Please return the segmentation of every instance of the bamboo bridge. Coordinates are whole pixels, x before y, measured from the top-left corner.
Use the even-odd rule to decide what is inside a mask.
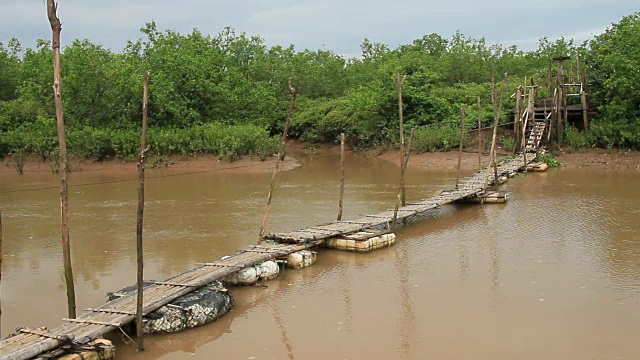
[[[392,209],[350,220],[309,227],[285,233],[269,233],[265,238],[268,242],[241,250],[235,255],[202,265],[161,282],[155,282],[144,288],[144,300],[143,313],[147,314],[182,296],[244,268],[275,258],[281,258],[298,251],[318,246],[328,239],[382,227],[388,227],[395,215],[399,221],[423,214],[440,206],[462,200],[482,197],[485,193],[485,182],[490,185],[496,183],[495,173],[498,177],[507,176],[523,169],[534,160],[534,154],[525,152],[503,162],[495,169],[477,171],[475,175],[465,180],[456,188],[399,208],[397,213]],[[121,330],[123,326],[135,320],[136,297],[134,293],[106,303],[96,309],[86,309],[84,314],[75,319],[62,319],[63,324],[50,330],[22,328],[17,329],[18,334],[0,341],[0,359],[22,360],[34,358],[63,346],[86,343],[90,339],[99,338],[110,331]]]

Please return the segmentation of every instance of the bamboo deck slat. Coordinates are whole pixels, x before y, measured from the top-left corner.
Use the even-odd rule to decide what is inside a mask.
[[[382,226],[388,227],[392,220],[394,210],[386,210],[378,214],[364,215],[360,218],[347,221],[338,221],[283,233],[268,234],[265,238],[289,244],[251,246],[233,256],[210,263],[201,264],[200,266],[160,282],[152,283],[144,287],[144,300],[143,313],[147,314],[169,303],[175,299],[245,267],[254,265],[274,257],[278,257],[319,245],[324,240],[332,237],[354,235],[365,230],[375,232],[374,228]],[[97,309],[87,309],[85,313],[76,319],[66,319],[64,324],[48,331],[26,329],[15,336],[0,341],[0,359],[25,360],[54,349],[68,342],[85,337],[96,338],[134,320],[136,308],[136,292],[107,303]],[[486,171],[480,171],[459,185],[458,189],[444,192],[440,194],[408,205],[398,210],[397,219],[401,220],[411,216],[415,216],[443,205],[465,198],[476,196],[483,192]],[[498,166],[498,176],[503,176],[521,169],[533,161],[534,156],[527,156],[526,164],[522,154]],[[496,182],[492,172],[488,177],[488,185]]]
[[[311,240],[322,240],[337,236],[342,236],[380,226],[389,224],[393,221],[394,209],[388,209],[380,213],[368,215],[361,219],[356,219],[349,221],[339,221],[319,226],[314,226],[296,230],[286,233],[272,233],[265,236],[266,239],[287,243],[304,243]],[[398,209],[397,219],[400,220],[426,212],[442,205],[466,198],[476,196],[484,191],[486,171],[482,170],[460,184],[459,188],[416,202],[411,203]],[[526,165],[523,155],[519,155],[498,166],[498,177],[505,176],[524,167],[533,160],[533,156],[528,156]],[[487,182],[490,186],[496,182],[492,171],[488,176]]]
[[[74,339],[79,339],[84,337],[95,338],[135,320],[136,302],[136,294],[134,293],[109,302],[96,309],[88,309],[86,313],[75,319],[64,319],[64,324],[48,331],[32,330],[26,330],[15,336],[0,341],[0,359],[25,360],[54,349]],[[290,245],[254,246],[226,259],[202,265],[166,280],[149,285],[144,287],[144,300],[143,313],[149,313],[169,303],[173,300],[243,268],[268,260],[274,257],[278,257],[315,246],[316,243],[311,242],[300,245]]]

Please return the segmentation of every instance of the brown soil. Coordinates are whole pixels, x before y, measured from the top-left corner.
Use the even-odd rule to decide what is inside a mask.
[[[275,164],[275,157],[270,157],[265,161],[261,161],[256,157],[246,156],[232,162],[225,160],[220,160],[217,156],[205,155],[206,156],[190,157],[168,156],[159,167],[166,167],[183,171],[214,171],[221,170],[245,173],[265,173],[272,172]],[[73,172],[79,171],[116,172],[137,172],[137,163],[133,161],[112,160],[98,161],[87,159],[70,159],[70,167]],[[42,160],[38,157],[27,157],[24,162],[23,174],[42,173],[51,173],[51,168],[48,162]],[[11,174],[17,174],[15,163],[10,157],[1,162],[0,171],[0,176]],[[287,156],[279,165],[280,170],[291,170],[299,165],[294,156]],[[149,162],[145,168],[153,168]],[[153,156],[150,161],[154,160]]]
[[[613,150],[601,149],[588,149],[586,150],[571,152],[563,152],[557,157],[560,162],[562,167],[567,168],[596,168],[605,169],[624,170],[628,169],[635,170],[640,170],[640,151],[627,151],[612,149]]]
[[[562,152],[557,154],[557,158],[563,168],[593,168],[623,170],[629,169],[640,170],[640,151],[625,151],[601,149],[587,149],[582,151],[570,152]],[[458,155],[458,151],[449,151],[447,152],[419,153],[412,153],[409,162],[409,168],[414,168],[448,170],[457,170]],[[462,157],[461,168],[465,170],[474,169],[478,168],[478,154],[470,152],[463,152]],[[400,162],[399,152],[396,149],[384,152],[378,156],[382,159],[393,162],[399,166]],[[482,155],[482,164],[485,165],[489,162],[489,155]],[[511,155],[506,153],[498,153],[498,157]]]
[[[563,168],[594,168],[624,170],[628,169],[640,170],[640,151],[625,151],[601,149],[587,149],[582,151],[568,152],[561,152],[557,157]],[[246,156],[236,161],[220,160],[217,156],[207,155],[195,157],[189,157],[171,156],[166,159],[169,168],[187,171],[212,171],[221,170],[245,173],[263,173],[273,171],[275,157],[270,157],[265,161],[261,161],[256,157]],[[458,151],[445,152],[412,153],[409,163],[409,168],[417,168],[453,171],[457,169]],[[94,171],[119,172],[136,171],[136,162],[117,160],[95,161],[87,159],[70,159],[72,171]],[[292,141],[287,145],[289,154],[280,165],[280,170],[289,170],[299,166],[295,155],[305,151],[306,144]],[[50,173],[51,169],[48,163],[37,157],[29,157],[25,160],[24,173]],[[399,151],[395,150],[374,149],[366,151],[368,154],[396,164],[400,165]],[[462,157],[461,168],[465,170],[478,168],[478,154],[473,152],[463,152]],[[0,162],[0,175],[17,174],[14,161],[9,157]],[[331,145],[313,145],[314,150],[324,153],[340,153],[340,147]],[[489,158],[486,154],[482,156],[482,164],[487,165]],[[507,153],[498,153],[498,157],[510,155]]]
[[[441,152],[411,153],[408,165],[409,168],[415,168],[441,170],[456,170],[458,161],[458,151],[449,151],[447,152]],[[478,154],[470,152],[462,152],[461,169],[466,170],[478,168]],[[400,158],[399,151],[391,150],[383,153],[378,157],[384,160],[390,161],[400,166]],[[489,155],[482,155],[482,165],[486,165],[489,160]],[[507,156],[508,154],[502,155]]]

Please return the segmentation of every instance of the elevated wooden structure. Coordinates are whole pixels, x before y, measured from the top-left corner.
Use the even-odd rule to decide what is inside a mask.
[[[230,257],[202,265],[161,282],[155,282],[150,286],[144,288],[144,299],[143,314],[149,313],[184,295],[242,269],[275,258],[284,257],[295,252],[320,245],[326,239],[375,230],[380,227],[389,229],[394,217],[395,209],[389,209],[382,212],[347,221],[338,221],[323,225],[309,227],[285,233],[275,233],[265,236],[273,243],[249,247]],[[64,324],[56,328],[49,330],[20,328],[17,335],[0,341],[0,360],[24,360],[33,358],[62,346],[84,343],[88,339],[95,339],[112,330],[121,330],[122,326],[135,320],[136,302],[136,294],[132,293],[93,309],[87,309],[84,314],[75,319],[63,319]],[[425,213],[442,205],[480,196],[485,193],[485,184],[491,185],[496,182],[494,171],[490,169],[477,172],[474,176],[463,181],[459,187],[402,207],[397,211],[397,219],[400,220]],[[497,168],[498,177],[505,176],[524,168],[533,161],[534,156],[525,152],[503,162]]]

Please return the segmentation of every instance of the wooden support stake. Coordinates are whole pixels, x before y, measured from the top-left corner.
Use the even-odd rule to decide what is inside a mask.
[[[53,0],[47,0],[47,12],[53,35],[52,47],[53,53],[53,68],[54,82],[53,87],[59,145],[60,171],[61,224],[64,270],[67,296],[68,314],[70,318],[76,318],[76,312],[75,291],[71,258],[68,219],[67,153],[63,106],[61,96],[61,68],[60,61],[61,23],[57,15],[57,6]]]
[[[497,166],[496,155],[495,157],[496,151],[495,150],[496,146],[497,130],[499,123],[500,118],[499,113],[501,111],[502,103],[504,96],[504,92],[506,85],[508,76],[505,72],[504,82],[503,82],[501,98],[499,108],[496,104],[497,100],[497,95],[495,89],[495,81],[492,73],[492,97],[494,104],[494,124],[490,154],[490,158],[489,165],[486,171],[490,171],[492,163],[494,168],[494,184],[497,184],[498,179]],[[486,191],[488,184],[488,172],[485,176],[484,191]]]
[[[146,144],[147,138],[148,112],[148,98],[149,74],[145,70],[143,82],[143,115],[141,141],[137,167],[138,169],[138,198],[137,221],[137,240],[136,244],[137,252],[137,305],[136,309],[137,351],[144,351],[144,336],[142,320],[143,314],[144,263],[143,256],[143,226],[144,204],[144,184],[145,180],[144,169],[147,148]]]
[[[520,136],[520,131],[522,112],[522,90],[520,86],[516,89],[516,111],[514,117],[514,143],[513,154],[517,154],[519,147],[521,141]]]
[[[402,92],[402,88],[406,80],[407,75],[406,74],[401,78],[399,72],[396,75],[396,84],[398,96],[399,125],[400,141],[400,155],[401,174],[404,170],[402,167],[404,162],[404,158],[406,155],[404,145],[405,145],[404,138],[404,132],[403,111]],[[404,206],[406,202],[406,197],[405,192],[404,183],[402,183],[401,188],[401,196],[402,206]]]
[[[411,146],[414,135],[414,128],[412,128],[410,134],[407,150],[406,156],[403,157],[403,163],[401,169],[402,169],[401,176],[401,180],[394,211],[394,214],[391,228],[392,230],[396,228],[397,215],[399,208],[401,196],[401,192],[403,188],[404,184],[404,177],[408,163],[409,158],[411,150]]]
[[[1,323],[2,311],[1,301],[2,297],[1,295],[2,293],[1,291],[2,287],[1,288],[2,282],[1,283],[2,274],[2,262],[3,258],[2,245],[3,232],[2,217],[2,213],[0,210],[0,339],[2,338],[1,333],[1,327],[2,321]]]
[[[581,92],[581,96],[583,115],[583,131],[585,134],[589,132],[588,111],[587,93],[584,91]]]
[[[337,218],[338,221],[342,220],[343,208],[344,189],[345,181],[345,165],[344,167],[345,159],[345,136],[342,132],[340,136],[341,142],[341,163],[340,167],[341,171],[340,192],[339,205],[339,210]]]
[[[482,116],[481,109],[480,98],[478,95],[477,99],[478,115],[478,167],[480,168],[482,165]]]
[[[459,185],[460,173],[461,169],[462,153],[464,140],[465,126],[465,108],[466,107],[462,106],[460,111],[461,117],[461,127],[460,136],[459,153],[457,167],[457,171],[455,188],[457,189]]]
[[[277,154],[275,165],[270,185],[267,204],[263,218],[257,244],[261,244],[264,238],[266,229],[266,223],[268,218],[272,200],[272,196],[275,184],[275,178],[279,169],[279,165],[284,149],[285,149],[288,131],[295,105],[296,96],[297,94],[296,89],[292,85],[292,79],[289,79],[288,84],[291,94],[291,99],[289,109],[287,115],[282,137],[281,147]]]
[[[503,82],[500,93],[500,97],[496,115],[498,119],[494,125],[494,137],[496,136],[497,130],[497,125],[499,124],[500,118],[502,111],[503,106],[504,96],[506,89],[508,77],[508,73],[505,73]],[[493,152],[494,178],[494,182],[497,186],[498,179],[497,162],[496,149],[496,145],[494,142],[492,152]]]

